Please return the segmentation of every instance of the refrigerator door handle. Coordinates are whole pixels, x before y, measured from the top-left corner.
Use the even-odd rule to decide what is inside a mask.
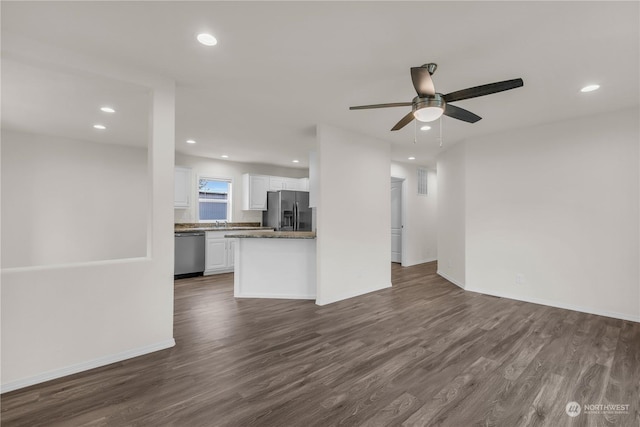
[[[299,203],[295,202],[294,207],[294,231],[298,231],[299,227],[298,208],[298,204]]]

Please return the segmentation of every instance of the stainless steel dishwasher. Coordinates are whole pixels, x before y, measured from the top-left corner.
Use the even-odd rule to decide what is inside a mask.
[[[205,269],[205,232],[181,232],[175,234],[175,251],[174,274],[174,278],[181,278],[202,275]]]

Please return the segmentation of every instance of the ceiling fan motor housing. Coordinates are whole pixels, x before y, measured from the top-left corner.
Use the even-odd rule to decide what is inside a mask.
[[[427,97],[415,97],[413,100],[412,109],[414,116],[417,120],[425,122],[435,120],[441,115],[445,108],[446,104],[445,100],[442,98],[441,94],[436,93],[435,95]],[[420,114],[419,110],[429,109],[433,109],[431,108],[440,109],[440,113],[433,118],[426,119]],[[431,116],[428,113],[427,116]]]

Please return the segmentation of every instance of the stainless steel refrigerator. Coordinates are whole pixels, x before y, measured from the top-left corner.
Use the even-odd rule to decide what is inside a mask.
[[[267,210],[263,212],[263,225],[267,227],[272,227],[279,231],[311,231],[311,224],[312,220],[311,209],[309,206],[309,193],[305,191],[297,191],[282,190],[274,192],[267,192]]]

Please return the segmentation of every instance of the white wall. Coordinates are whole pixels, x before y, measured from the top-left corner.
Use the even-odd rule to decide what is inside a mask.
[[[639,228],[639,111],[635,109],[532,128],[469,141],[467,145],[467,225],[467,288],[482,292],[640,321]],[[524,274],[524,284],[515,285],[516,274]]]
[[[427,168],[427,196],[417,194],[417,165],[394,162],[391,165],[391,177],[404,179],[403,183],[402,206],[404,220],[402,266],[409,266],[436,260],[437,256],[437,175],[435,170]]]
[[[323,305],[391,286],[390,227],[390,143],[326,125],[319,125],[317,131],[317,145],[319,188],[317,210],[317,304]]]
[[[95,73],[153,88],[151,139],[148,161],[147,187],[144,196],[147,201],[143,213],[147,217],[146,257],[49,266],[2,269],[1,310],[1,349],[2,392],[7,391],[154,351],[173,346],[173,218],[174,136],[175,99],[173,82],[101,61],[99,57],[87,58],[50,46],[41,50],[22,49],[20,55],[31,56],[40,63],[73,64],[77,72]],[[111,206],[110,211],[116,214],[122,207]]]
[[[439,268],[446,268],[447,251],[455,249],[454,261],[465,250],[466,289],[489,294],[630,320],[640,321],[639,225],[640,219],[639,110],[633,109],[608,114],[517,130],[475,139],[459,144],[441,156],[438,163],[439,205]],[[465,213],[464,218],[451,216],[455,207]],[[452,189],[450,177],[454,172],[455,185]],[[461,229],[465,239],[459,238]]]
[[[466,278],[465,254],[466,250],[465,235],[465,209],[466,185],[465,181],[466,157],[466,146],[464,142],[455,145],[440,154],[437,161],[437,233],[438,273],[460,287],[465,287]]]
[[[184,166],[192,169],[193,194],[191,200],[197,200],[197,182],[198,176],[232,179],[232,222],[262,222],[262,211],[242,211],[242,174],[249,173],[297,178],[308,177],[308,169],[279,167],[275,166],[225,161],[176,153],[176,166]],[[176,223],[184,223],[197,222],[197,204],[194,203],[189,209],[175,209],[174,218]]]
[[[133,147],[77,141],[57,137],[2,130],[2,268],[38,266],[147,256],[147,150]]]

